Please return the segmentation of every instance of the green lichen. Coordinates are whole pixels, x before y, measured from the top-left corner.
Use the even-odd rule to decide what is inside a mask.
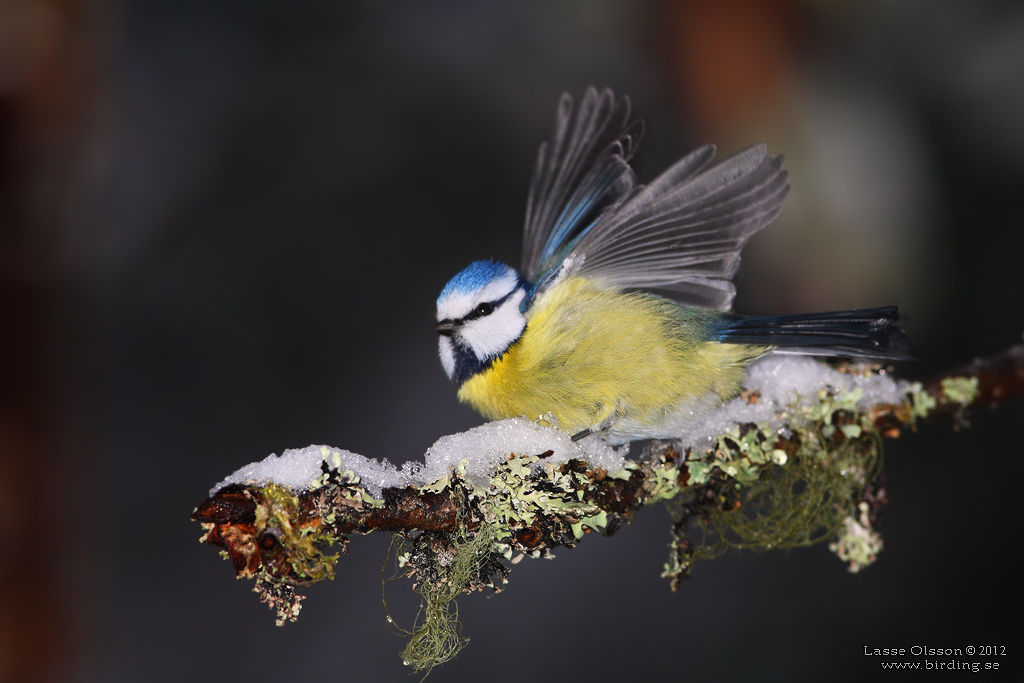
[[[323,550],[338,541],[336,536],[315,518],[311,519],[300,511],[299,497],[287,487],[271,483],[261,488],[258,494],[262,502],[256,509],[255,531],[259,534],[269,529],[283,547],[283,555],[293,574],[292,581],[296,583],[311,583],[334,578],[334,568],[338,559],[338,554],[328,555]]]
[[[881,463],[881,430],[907,426],[935,409],[937,401],[919,384],[906,384],[902,402],[894,406],[862,406],[863,391],[827,388],[779,412],[774,422],[731,425],[706,451],[682,450],[676,442],[652,442],[638,461],[627,461],[617,473],[597,469],[580,460],[552,464],[546,454],[513,454],[495,466],[487,482],[471,481],[466,476],[467,461],[462,461],[442,478],[418,487],[419,502],[450,521],[423,529],[400,527],[397,569],[412,579],[422,602],[402,659],[417,672],[426,672],[457,655],[467,642],[459,628],[456,598],[462,592],[504,587],[509,566],[526,557],[553,557],[551,549],[572,546],[589,533],[609,534],[643,505],[666,500],[675,520],[671,553],[663,574],[675,588],[695,563],[734,548],[761,551],[826,543],[855,572],[873,563],[884,544],[872,525],[885,494],[877,484]],[[341,456],[324,447],[323,474],[303,493],[272,484],[254,490],[257,505],[254,542],[265,542],[268,533],[280,542],[282,553],[262,552],[262,567],[255,575],[262,599],[278,609],[278,623],[296,618],[300,599],[291,587],[333,577],[337,556],[324,553],[330,543],[345,543],[347,533],[370,533],[375,525],[368,521],[386,501],[371,495],[352,471],[341,471]],[[966,405],[977,396],[977,380],[955,377],[942,382],[944,399]],[[454,530],[450,525],[452,509],[458,510]]]
[[[958,404],[962,406],[967,406],[975,400],[978,394],[979,379],[976,377],[946,377],[941,382],[941,386],[944,397],[950,401]]]
[[[715,540],[702,547],[696,559],[715,556],[728,546],[759,551],[806,546],[834,537],[842,529],[843,521],[855,507],[869,472],[873,472],[878,458],[877,442],[873,438],[850,439],[834,451],[808,430],[800,433],[801,447],[787,466],[772,466],[764,468],[757,479],[738,491],[733,505],[710,510],[700,531]]]
[[[493,550],[494,540],[493,526],[485,525],[471,533],[464,527],[450,537],[451,553],[438,562],[436,577],[420,581],[417,591],[421,597],[421,606],[410,640],[402,654],[403,663],[418,672],[427,672],[455,657],[469,640],[462,636],[455,598],[470,585],[474,577],[479,576]],[[405,558],[409,558],[409,551],[404,551]]]
[[[785,451],[776,447],[781,432],[766,424],[749,424],[745,425],[734,425],[725,433],[720,435],[713,449],[705,453],[690,452],[685,463],[689,476],[687,484],[692,485],[702,485],[710,480],[715,470],[719,470],[742,486],[750,485],[759,478],[764,468],[772,464],[785,464],[788,457]]]
[[[872,527],[869,515],[869,504],[863,501],[858,504],[858,517],[848,516],[844,519],[844,530],[837,540],[829,544],[829,549],[842,560],[848,563],[849,572],[856,573],[865,567],[873,563],[884,545],[882,538]]]
[[[937,401],[931,394],[926,391],[921,383],[916,382],[911,384],[910,390],[908,394],[910,413],[910,419],[923,419],[937,407]]]
[[[640,465],[630,462],[623,471],[613,473],[588,471],[580,461],[558,464],[544,462],[544,456],[511,454],[507,460],[497,466],[486,485],[473,485],[463,479],[465,463],[461,463],[447,478],[448,485],[465,492],[465,515],[460,521],[458,531],[450,534],[424,534],[411,541],[404,541],[398,555],[398,565],[416,579],[421,605],[415,628],[409,633],[410,641],[403,653],[403,661],[417,671],[426,671],[454,657],[468,641],[460,633],[455,600],[459,594],[488,586],[497,591],[505,584],[504,571],[494,564],[503,557],[514,564],[527,554],[533,557],[552,557],[547,544],[558,542],[569,546],[591,532],[604,532],[610,523],[610,514],[595,502],[598,483],[602,478],[627,480]],[[536,533],[535,547],[519,539],[516,532]],[[437,484],[431,484],[432,490],[444,490]],[[670,477],[675,480],[677,474],[673,468]]]
[[[286,622],[296,622],[301,608],[301,602],[305,596],[296,594],[293,586],[271,575],[264,570],[256,574],[252,591],[259,594],[261,602],[266,603],[271,609],[276,611],[275,625],[279,627],[283,626]]]
[[[322,461],[322,474],[309,485],[308,490],[315,491],[325,488],[336,487],[343,489],[342,493],[351,501],[359,501],[370,507],[379,507],[383,505],[384,501],[371,495],[364,487],[360,486],[361,478],[351,470],[341,470],[342,463],[340,454],[325,446],[320,446]]]
[[[644,498],[647,503],[671,500],[680,494],[681,487],[678,467],[672,458],[666,457],[669,453],[662,449],[657,449],[657,453],[649,452],[648,461],[650,465],[644,472],[650,476],[645,477]],[[692,463],[695,468],[690,468],[691,463],[687,463],[688,471],[688,480],[692,481],[705,475],[707,467],[706,463]]]
[[[714,447],[706,452],[688,452],[684,466],[688,475],[687,486],[668,504],[676,523],[671,554],[662,574],[676,587],[694,563],[717,556],[730,547],[758,551],[805,546],[840,537],[852,539],[846,519],[854,519],[867,489],[880,472],[881,440],[870,408],[861,409],[862,390],[838,391],[830,388],[819,391],[814,403],[792,406],[784,414],[786,425],[782,430],[771,424],[735,425],[719,437]],[[876,545],[843,543],[843,560],[858,570],[873,561],[881,547],[880,537]],[[930,410],[925,399],[913,402],[922,410]],[[917,386],[910,386],[907,393],[927,395]],[[906,398],[907,421],[915,419],[909,413],[912,399]]]
[[[593,481],[584,473],[563,466],[544,463],[542,457],[535,455],[520,456],[512,454],[507,461],[499,465],[490,479],[487,487],[473,487],[470,498],[478,501],[486,522],[494,526],[496,542],[505,542],[516,530],[531,526],[541,518],[550,523],[567,527],[577,539],[582,538],[584,526],[598,531],[606,525],[607,519],[600,507],[587,497]]]

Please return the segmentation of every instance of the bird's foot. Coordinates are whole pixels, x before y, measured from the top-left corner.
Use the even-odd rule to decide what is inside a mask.
[[[618,410],[616,410],[597,426],[585,429],[573,435],[570,440],[577,442],[593,434],[600,434],[608,432],[618,417]]]

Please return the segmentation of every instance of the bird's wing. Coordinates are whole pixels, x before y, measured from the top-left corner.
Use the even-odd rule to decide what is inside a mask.
[[[707,170],[715,150],[709,145],[690,153],[647,186],[639,189],[612,211],[605,213],[577,239],[564,265],[565,274],[595,278],[608,285],[630,289],[655,289],[684,304],[728,310],[736,292],[731,280],[739,265],[740,251],[749,237],[776,218],[789,191],[788,178],[781,156],[768,156],[765,144],[752,147]]]
[[[588,88],[574,117],[572,96],[564,93],[559,103],[550,139],[541,145],[529,190],[522,257],[522,273],[534,282],[560,264],[582,234],[604,215],[616,208],[635,191],[635,177],[628,163],[642,132],[642,122],[629,122],[630,104],[628,98],[616,99],[609,88],[601,92]]]
[[[653,289],[685,304],[727,310],[736,292],[731,280],[738,267],[740,250],[751,235],[769,224],[778,214],[790,188],[781,156],[768,156],[765,145],[754,146],[708,169],[715,147],[707,145],[683,158],[646,187],[638,185],[629,163],[641,133],[641,121],[629,122],[629,100],[589,88],[574,118],[572,98],[566,93],[560,101],[551,138],[541,146],[529,192],[522,265],[523,274],[538,285],[530,300],[550,282],[568,275],[592,277],[610,285],[627,289]]]

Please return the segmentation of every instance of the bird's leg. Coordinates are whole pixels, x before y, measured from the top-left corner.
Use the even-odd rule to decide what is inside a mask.
[[[574,443],[594,434],[601,434],[609,431],[619,415],[618,406],[597,426],[585,429],[571,436],[571,439]]]
[[[576,442],[596,432],[589,428],[576,433],[571,437],[571,441]]]

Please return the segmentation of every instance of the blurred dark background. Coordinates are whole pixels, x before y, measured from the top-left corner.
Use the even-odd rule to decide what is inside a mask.
[[[409,680],[381,603],[380,574],[389,538],[356,538],[333,583],[311,587],[299,622],[281,628],[187,518],[212,484],[247,462],[287,448],[324,443],[400,463],[420,456],[436,438],[481,422],[455,399],[436,358],[434,298],[448,278],[473,259],[494,257],[517,263],[527,181],[560,92],[607,85],[630,96],[648,131],[635,164],[646,181],[698,143],[714,140],[725,153],[762,140],[786,155],[795,189],[779,222],[752,240],[745,255],[737,311],[764,313],[900,304],[922,358],[899,372],[918,378],[1021,342],[1024,238],[1024,5],[975,0],[790,0],[498,2],[147,0],[0,0],[0,681]],[[1020,400],[956,433],[941,424],[887,445],[886,549],[875,566],[853,576],[823,547],[773,554],[733,554],[699,567],[677,595],[658,577],[670,537],[667,513],[649,508],[613,539],[594,538],[548,562],[519,563],[504,594],[464,596],[458,604],[471,645],[432,676],[442,680],[866,680],[881,675],[862,647],[1008,645],[999,679],[1020,676],[1019,486],[1024,474]],[[416,608],[408,582],[389,586],[388,607],[408,627]]]

